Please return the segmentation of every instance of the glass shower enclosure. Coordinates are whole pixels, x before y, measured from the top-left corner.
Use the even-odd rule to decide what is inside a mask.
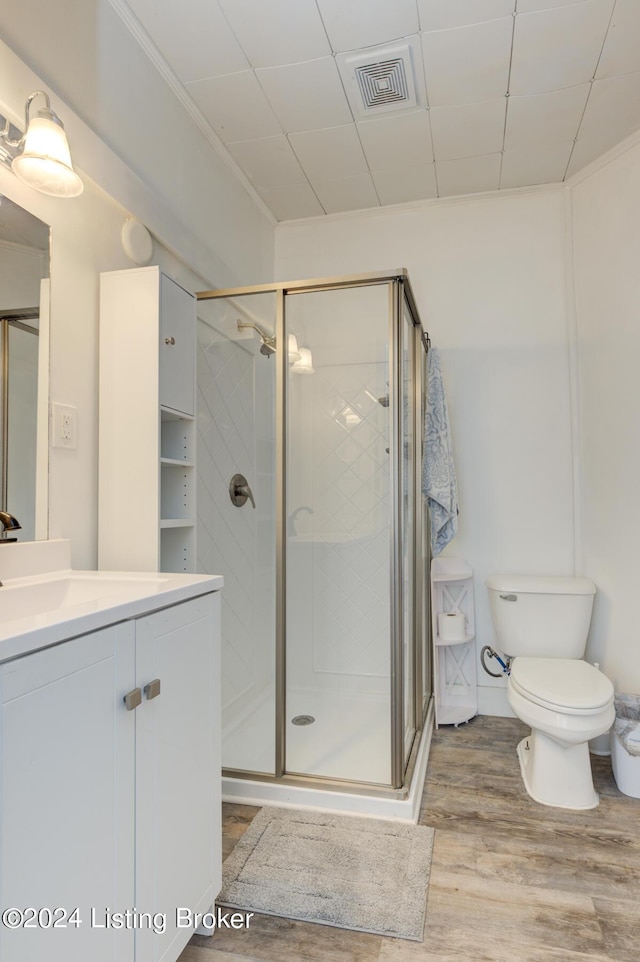
[[[427,337],[422,327],[405,270],[199,292],[198,296],[198,570],[225,574],[222,622],[223,764],[227,776],[385,795],[406,792],[431,696],[427,521],[421,490]]]

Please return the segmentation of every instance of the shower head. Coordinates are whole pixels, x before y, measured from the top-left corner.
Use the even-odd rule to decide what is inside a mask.
[[[260,353],[265,356],[269,357],[276,353],[276,345],[275,338],[270,336],[260,327],[256,324],[249,322],[242,321],[237,318],[237,328],[239,331],[245,329],[252,329],[258,334],[261,340]]]
[[[276,349],[275,344],[272,339],[261,335],[262,343],[259,350],[262,355],[266,356],[270,356],[276,353]]]

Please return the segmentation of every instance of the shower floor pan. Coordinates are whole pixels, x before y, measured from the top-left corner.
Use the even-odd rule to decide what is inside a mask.
[[[336,779],[335,787],[297,785],[277,780],[269,781],[224,775],[223,780],[223,800],[254,805],[305,806],[338,812],[351,812],[383,818],[395,818],[412,822],[417,821],[433,725],[432,708],[428,715],[418,748],[409,791],[405,798],[388,790],[385,798],[365,784],[355,790],[352,785],[340,789],[340,780],[368,783],[384,786],[390,770],[389,707],[386,696],[367,693],[340,694],[315,690],[298,690],[288,692],[286,743],[287,747],[287,770],[300,776]],[[273,757],[273,702],[266,699],[231,732],[223,734],[223,766],[245,772],[264,771],[266,758]],[[314,723],[301,726],[291,722],[298,715],[314,716]]]

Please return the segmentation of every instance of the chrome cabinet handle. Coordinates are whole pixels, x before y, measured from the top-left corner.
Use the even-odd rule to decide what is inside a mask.
[[[150,700],[158,696],[161,692],[161,681],[158,677],[144,686],[144,693],[147,699]]]
[[[233,504],[238,507],[242,507],[248,499],[251,503],[254,510],[256,506],[254,497],[246,478],[240,474],[236,474],[231,479],[229,487],[229,492],[230,498]]]
[[[175,345],[176,341],[175,337],[173,336],[169,336],[171,337],[165,337],[164,341],[166,345]]]
[[[142,701],[142,690],[138,687],[133,689],[124,696],[123,700],[127,711],[132,711],[140,705]]]

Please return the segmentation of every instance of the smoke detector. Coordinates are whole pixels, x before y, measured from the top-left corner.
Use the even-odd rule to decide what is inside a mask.
[[[420,101],[416,79],[415,63],[422,71],[422,65],[419,49],[411,38],[399,44],[378,46],[339,54],[336,58],[350,104],[356,119],[372,118],[377,115],[394,111],[416,108]]]

